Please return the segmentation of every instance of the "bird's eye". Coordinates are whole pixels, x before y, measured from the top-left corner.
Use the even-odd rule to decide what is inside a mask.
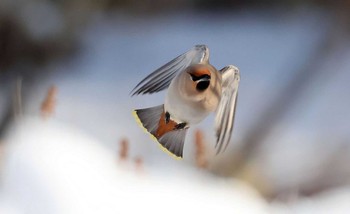
[[[201,81],[197,83],[196,88],[197,90],[201,92],[202,91],[206,90],[209,86],[210,85],[210,81]]]

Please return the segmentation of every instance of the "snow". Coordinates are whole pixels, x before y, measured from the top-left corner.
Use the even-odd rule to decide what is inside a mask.
[[[6,157],[4,161],[3,178],[3,190],[0,202],[0,209],[6,210],[6,206],[1,205],[10,204],[16,209],[13,213],[126,213],[146,212],[159,213],[176,213],[180,211],[193,212],[205,212],[210,209],[218,212],[267,213],[267,205],[252,188],[237,180],[219,178],[208,175],[204,172],[187,167],[183,164],[181,171],[174,169],[170,176],[160,176],[153,172],[159,169],[146,166],[141,170],[134,166],[132,161],[123,162],[118,160],[114,153],[102,146],[100,142],[81,130],[57,121],[44,121],[39,118],[25,118],[13,127],[6,141]]]

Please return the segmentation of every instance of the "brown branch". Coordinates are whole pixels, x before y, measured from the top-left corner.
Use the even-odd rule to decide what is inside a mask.
[[[143,159],[139,156],[135,158],[134,161],[137,173],[138,172],[142,172],[143,170]]]
[[[198,130],[196,130],[195,135],[195,147],[196,149],[195,154],[196,166],[200,168],[207,168],[208,166],[208,164],[206,156],[206,151],[205,144],[203,138],[204,140],[204,135],[202,131]]]
[[[48,90],[47,94],[44,100],[41,105],[41,114],[44,119],[48,118],[50,116],[54,113],[56,105],[56,100],[57,90],[56,86],[51,86]]]
[[[128,157],[129,149],[129,143],[127,139],[125,138],[121,140],[120,143],[119,156],[119,160],[125,161]]]

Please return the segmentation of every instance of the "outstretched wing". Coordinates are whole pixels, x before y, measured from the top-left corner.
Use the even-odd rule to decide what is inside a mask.
[[[171,81],[178,73],[182,71],[186,68],[191,65],[210,61],[209,60],[209,48],[205,45],[196,45],[190,50],[174,59],[156,70],[149,75],[136,85],[136,87],[131,91],[132,95],[145,94],[150,94],[161,91],[165,89],[169,86]]]
[[[237,99],[238,90],[240,78],[239,70],[234,66],[230,65],[225,67],[219,71],[222,75],[222,94],[220,102],[216,112],[215,124],[217,140],[216,145],[217,150],[217,154],[225,150],[230,141],[234,122],[235,114]]]

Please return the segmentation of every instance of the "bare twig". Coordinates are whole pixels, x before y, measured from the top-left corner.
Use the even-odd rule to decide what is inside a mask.
[[[22,109],[22,79],[20,76],[16,81],[16,86],[14,91],[13,106],[14,113],[14,117],[17,118],[23,114]]]
[[[138,156],[134,159],[136,170],[136,171],[141,172],[143,169],[143,159],[139,156]]]
[[[11,87],[11,89],[9,92],[8,97],[7,95],[8,101],[4,103],[4,107],[3,116],[0,121],[0,139],[4,135],[7,129],[12,122],[14,118],[18,118],[22,113],[23,106],[22,95],[22,77],[18,77],[15,82],[14,87]]]
[[[52,115],[54,112],[56,105],[56,98],[57,90],[56,86],[51,86],[49,89],[45,98],[41,105],[41,114],[45,119]]]
[[[127,159],[128,157],[129,147],[129,143],[127,139],[125,138],[121,140],[120,143],[119,158],[119,160],[123,160],[123,161]]]
[[[202,168],[207,168],[208,166],[207,158],[206,157],[206,153],[205,144],[203,140],[204,136],[203,132],[199,130],[196,130],[195,135],[195,140],[196,154],[195,152],[196,163],[197,167]]]

